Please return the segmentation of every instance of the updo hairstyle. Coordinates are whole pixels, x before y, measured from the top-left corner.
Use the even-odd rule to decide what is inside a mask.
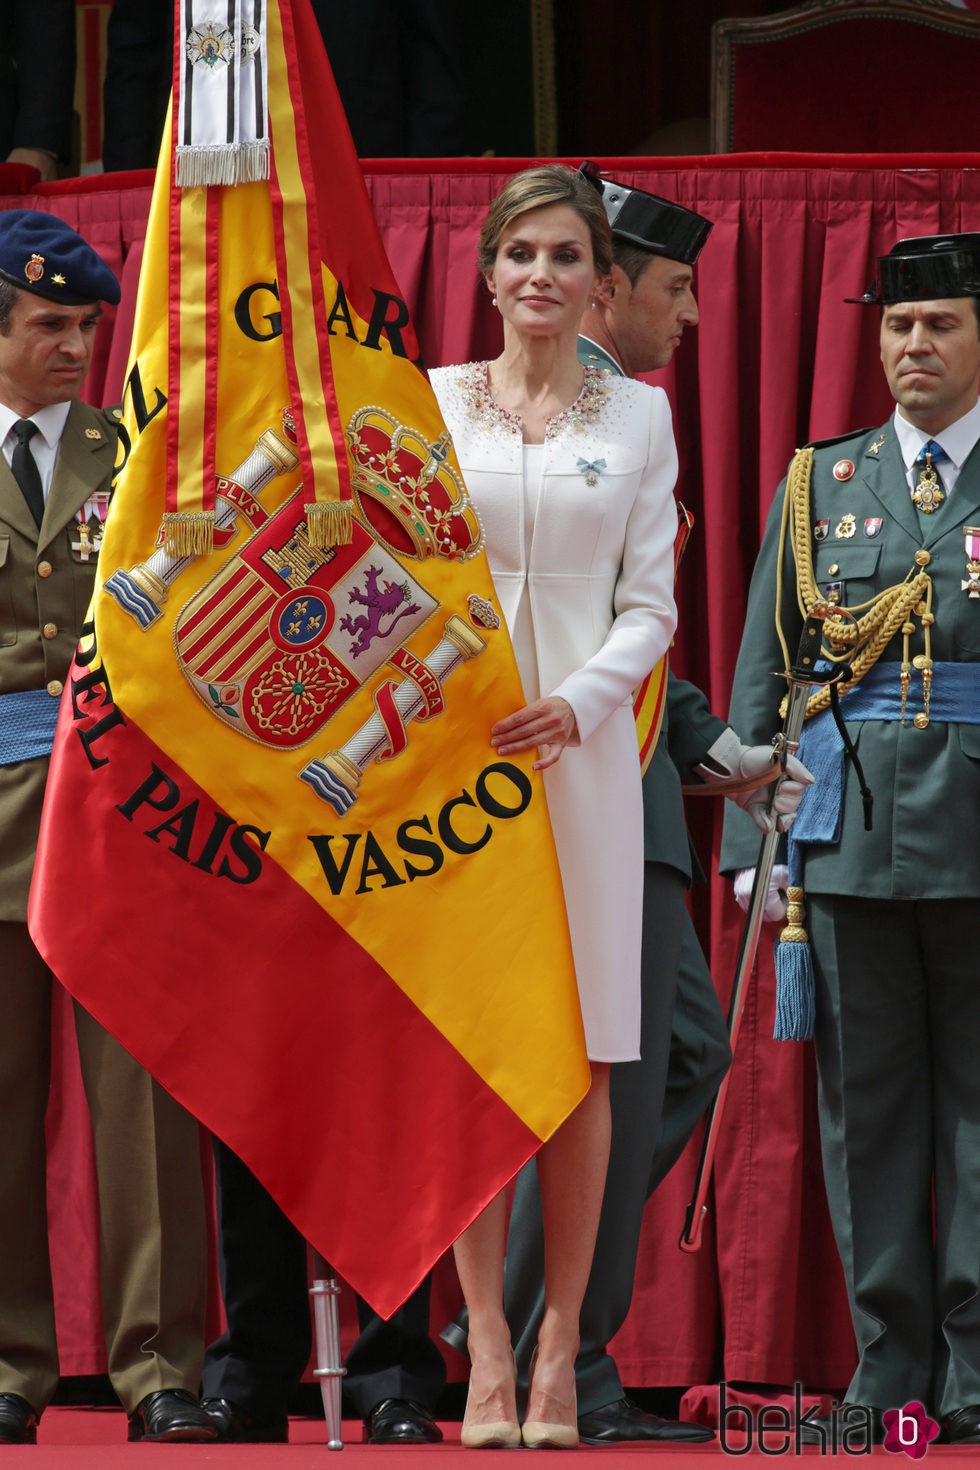
[[[600,276],[606,276],[612,268],[612,241],[610,228],[600,194],[583,174],[563,164],[546,164],[527,169],[513,176],[494,199],[484,221],[478,244],[478,269],[484,275],[493,269],[501,238],[513,220],[528,211],[560,204],[572,208],[587,227],[590,235],[595,269]]]

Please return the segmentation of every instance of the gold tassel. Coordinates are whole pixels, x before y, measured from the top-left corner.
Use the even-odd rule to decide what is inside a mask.
[[[785,923],[779,937],[781,943],[807,943],[808,935],[804,926],[805,912],[805,899],[803,886],[790,886],[786,888],[787,912],[785,916]]]
[[[321,549],[326,549],[342,544],[349,544],[352,539],[353,515],[351,502],[347,501],[315,502],[306,505],[305,510],[310,544]]]
[[[169,554],[180,557],[210,554],[213,549],[215,517],[214,511],[181,511],[177,512],[166,512],[163,517],[162,527],[164,548]]]

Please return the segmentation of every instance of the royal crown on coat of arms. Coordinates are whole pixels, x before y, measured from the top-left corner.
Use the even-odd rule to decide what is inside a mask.
[[[494,631],[500,627],[501,619],[493,605],[492,601],[481,597],[477,594],[470,594],[467,599],[467,606],[470,619],[474,626],[483,628],[489,631]]]
[[[389,412],[375,405],[359,410],[352,418],[347,434],[352,470],[352,488],[362,514],[380,538],[395,554],[423,559],[436,554],[451,560],[466,560],[483,548],[482,527],[458,474],[448,462],[450,436],[445,432],[430,446],[415,430],[399,425]]]

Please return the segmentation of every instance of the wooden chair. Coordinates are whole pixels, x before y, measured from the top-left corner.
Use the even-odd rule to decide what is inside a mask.
[[[955,152],[980,150],[980,13],[957,9],[941,0],[808,0],[792,8],[762,17],[720,19],[712,27],[712,151],[895,152]]]

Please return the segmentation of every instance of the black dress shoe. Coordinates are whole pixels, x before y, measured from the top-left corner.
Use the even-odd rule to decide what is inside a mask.
[[[647,1412],[625,1397],[577,1417],[580,1441],[587,1444],[601,1444],[624,1441],[683,1442],[704,1442],[715,1438],[714,1430],[693,1422],[668,1420]]]
[[[19,1395],[12,1393],[0,1393],[0,1443],[13,1444],[35,1444],[39,1417],[28,1401]]]
[[[440,1333],[440,1337],[445,1343],[464,1357],[468,1358],[468,1313],[464,1307],[457,1316],[444,1327]]]
[[[368,1444],[427,1443],[442,1442],[443,1434],[429,1412],[417,1402],[400,1398],[388,1398],[375,1405],[363,1422],[363,1440]]]
[[[288,1443],[288,1419],[284,1416],[277,1418],[259,1418],[234,1401],[219,1397],[203,1399],[201,1406],[213,1424],[219,1442],[236,1443]]]
[[[944,1418],[941,1425],[944,1441],[951,1444],[980,1444],[980,1405],[972,1405],[960,1409],[951,1413]]]
[[[129,1418],[128,1441],[160,1441],[211,1442],[218,1437],[213,1421],[203,1409],[195,1396],[188,1391],[178,1389],[156,1391],[146,1395]]]
[[[818,1445],[828,1450],[840,1449],[858,1454],[863,1446],[883,1444],[885,1432],[880,1409],[873,1407],[842,1402],[833,1413],[802,1420],[798,1426],[800,1443],[806,1445]]]

